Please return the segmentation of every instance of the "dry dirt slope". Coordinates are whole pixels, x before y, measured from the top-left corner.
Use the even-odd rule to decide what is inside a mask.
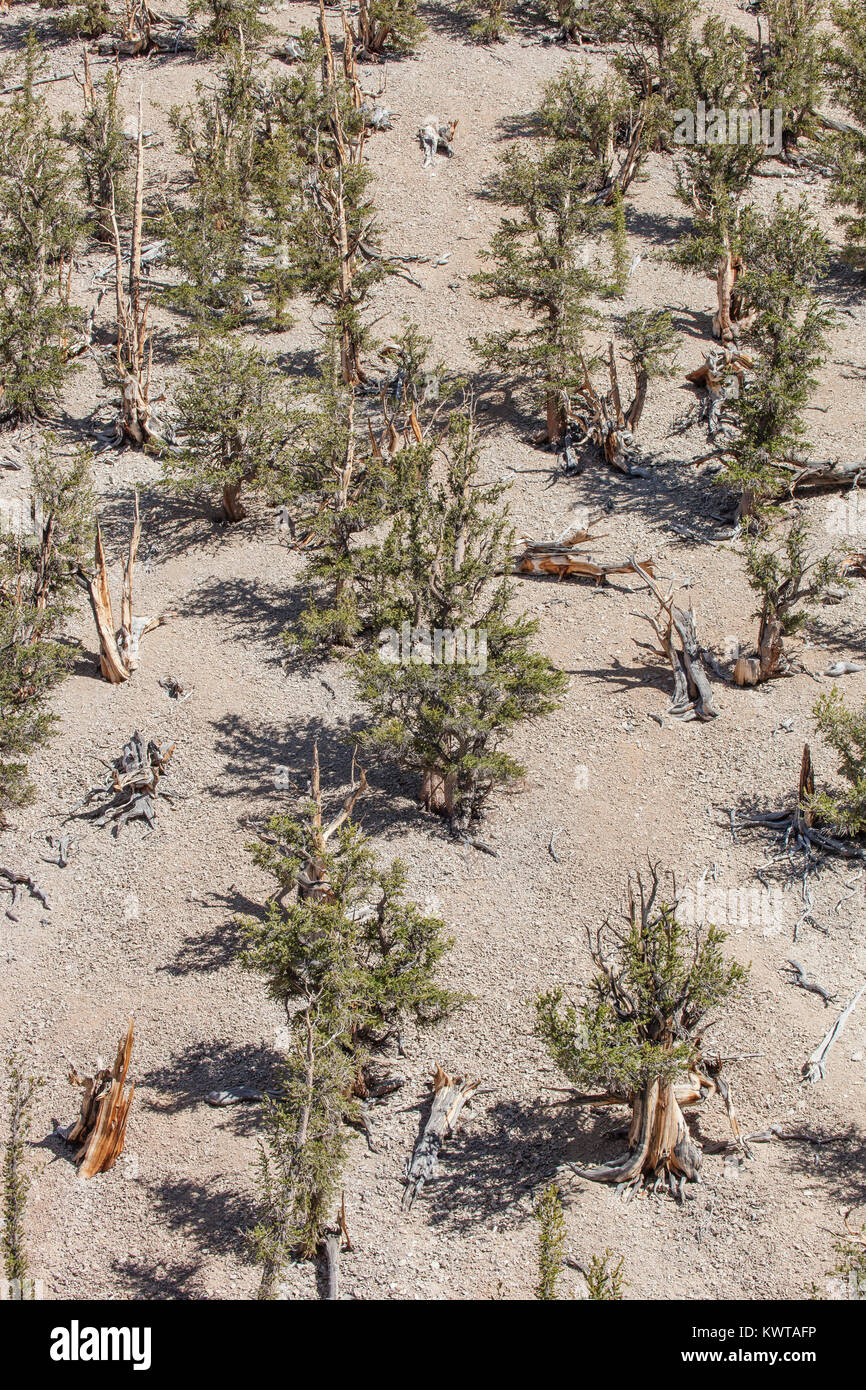
[[[84,653],[57,699],[59,735],[33,762],[40,795],[2,846],[4,864],[38,870],[53,910],[25,901],[16,924],[2,917],[0,1041],[21,1042],[48,1084],[38,1107],[37,1137],[74,1112],[65,1070],[111,1052],[128,1013],[136,1014],[136,1096],[125,1159],[114,1172],[82,1184],[61,1144],[46,1137],[30,1216],[33,1265],[49,1297],[248,1298],[257,1284],[242,1239],[254,1216],[255,1107],[215,1112],[202,1099],[214,1086],[267,1082],[280,1044],[278,1015],[234,962],[233,916],[268,890],[244,853],[245,819],[284,802],[274,783],[280,766],[301,782],[317,736],[325,775],[336,787],[349,776],[348,736],[358,712],[339,666],[303,673],[282,667],[279,634],[297,612],[296,564],[263,511],[229,534],[196,508],[172,504],[157,487],[154,463],[128,452],[101,456],[97,467],[116,577],[134,484],[141,484],[145,534],[139,593],[146,612],[171,604],[178,617],[148,638],[143,668],[127,688],[98,680],[88,616],[73,626]],[[616,1120],[550,1104],[561,1081],[530,1035],[530,998],[556,980],[579,996],[590,977],[583,930],[617,905],[626,871],[652,853],[690,885],[714,865],[721,889],[748,887],[769,849],[757,840],[732,844],[722,809],[753,799],[777,800],[792,789],[817,687],[806,674],[754,693],[721,689],[722,718],[710,726],[658,727],[668,679],[633,643],[645,636],[626,580],[603,589],[524,582],[520,600],[542,618],[541,644],[573,677],[561,710],[516,741],[529,770],[524,789],[496,805],[484,833],[499,859],[456,846],[414,810],[408,782],[379,769],[363,819],[383,854],[407,859],[414,895],[443,913],[457,938],[446,975],[475,999],[456,1019],[407,1043],[407,1088],[373,1117],[377,1152],[355,1137],[345,1192],[355,1252],[345,1259],[345,1291],[362,1298],[528,1297],[534,1276],[533,1193],[566,1159],[609,1156]],[[718,1031],[722,1049],[760,1054],[734,1070],[737,1103],[748,1130],[780,1122],[842,1137],[832,1146],[767,1145],[736,1175],[711,1156],[685,1207],[648,1199],[623,1207],[607,1189],[567,1182],[569,1251],[582,1261],[607,1247],[625,1254],[629,1298],[799,1297],[829,1266],[841,1209],[863,1206],[864,1009],[836,1047],[826,1084],[803,1091],[799,1069],[833,1017],[816,997],[793,990],[781,973],[801,904],[787,889],[778,924],[733,923],[730,948],[753,968],[748,996]],[[528,110],[567,55],[530,32],[491,52],[468,44],[440,5],[416,60],[387,65],[387,97],[396,125],[369,145],[392,248],[449,260],[416,268],[423,291],[396,280],[381,293],[381,334],[409,314],[433,337],[435,353],[460,370],[473,369],[469,338],[499,316],[473,299],[467,280],[498,219],[478,191],[503,145],[503,121]],[[610,553],[654,552],[664,573],[692,579],[702,638],[720,652],[728,635],[750,632],[752,603],[737,551],[709,541],[722,500],[708,479],[684,463],[705,448],[702,429],[671,438],[666,431],[691,398],[675,383],[649,400],[645,438],[662,462],[650,480],[625,482],[592,463],[581,478],[550,485],[549,457],[532,450],[520,402],[490,393],[489,476],[507,476],[518,530],[537,537],[556,535],[577,505],[607,503]],[[66,816],[134,729],[175,741],[185,797],[150,838],[80,828],[68,868],[40,862]],[[652,160],[629,219],[630,247],[646,253],[625,305],[669,305],[680,329],[683,373],[699,363],[709,341],[712,286],[672,271],[662,254],[683,221],[666,162]],[[843,309],[812,418],[822,454],[862,447],[865,298],[840,276],[830,289]],[[805,929],[795,954],[845,1002],[866,975],[864,876],[829,873],[815,889],[815,916],[828,933]],[[401,1180],[436,1064],[481,1076],[485,1085],[443,1163],[441,1181],[401,1215]],[[137,64],[127,79],[128,98],[142,81],[147,126],[164,134],[166,107],[189,96],[208,68],[181,58]],[[833,656],[863,657],[863,581],[838,605],[821,611],[803,657],[815,673]],[[427,112],[460,120],[456,158],[424,171],[414,131]],[[63,438],[82,437],[100,383],[89,369],[75,381],[56,426]],[[273,345],[301,357],[318,339],[303,308],[296,328]],[[45,13],[20,4],[2,24],[7,47]],[[168,143],[152,154],[151,187],[178,174]],[[300,1265],[288,1277],[291,1297],[315,1296],[314,1270]],[[312,7],[292,4],[276,14],[288,33],[313,20]],[[170,702],[157,680],[170,672],[195,692],[187,703]],[[789,187],[823,209],[822,186],[798,180]],[[95,257],[82,263],[77,289],[87,305]],[[707,1139],[725,1134],[722,1114],[701,1119]],[[813,737],[819,776],[830,776],[833,762]],[[866,676],[846,678],[849,699],[866,696]],[[67,82],[50,90],[57,108],[75,97]],[[158,373],[169,388],[176,369],[167,351]],[[809,504],[819,529],[828,523],[827,502]],[[72,51],[52,50],[52,64],[63,71]],[[364,85],[376,89],[380,71],[364,69]],[[556,826],[559,863],[546,850]]]

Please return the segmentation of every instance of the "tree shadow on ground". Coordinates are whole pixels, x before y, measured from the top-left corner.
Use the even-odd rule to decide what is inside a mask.
[[[164,1065],[154,1069],[141,1078],[140,1087],[158,1091],[158,1098],[147,1097],[144,1102],[147,1109],[158,1114],[171,1115],[199,1106],[205,1107],[202,1114],[242,1135],[256,1133],[260,1129],[261,1101],[246,1101],[227,1107],[211,1107],[205,1102],[208,1093],[244,1086],[266,1094],[277,1090],[284,1059],[281,1053],[265,1044],[235,1044],[213,1037],[193,1044],[177,1053]]]
[[[161,1260],[145,1261],[131,1257],[112,1261],[111,1267],[131,1298],[149,1301],[195,1301],[205,1297],[201,1289],[202,1258],[192,1259],[185,1262]]]
[[[564,1163],[571,1161],[586,1164],[611,1158],[611,1144],[624,1145],[618,1136],[623,1124],[621,1112],[600,1114],[565,1106],[552,1106],[539,1102],[499,1102],[486,1112],[482,1128],[475,1129],[468,1111],[462,1127],[441,1154],[438,1176],[419,1195],[416,1202],[426,1205],[429,1223],[459,1231],[494,1220],[521,1219],[512,1211],[521,1199],[555,1178]]]
[[[358,716],[332,725],[314,719],[292,725],[260,723],[232,713],[214,722],[216,752],[225,760],[220,780],[206,790],[216,797],[242,797],[262,802],[262,818],[280,811],[297,814],[309,793],[314,746],[318,746],[321,782],[326,819],[338,813],[352,786],[352,759],[363,723]],[[357,802],[352,820],[367,834],[397,840],[410,828],[417,833],[443,837],[447,834],[440,819],[420,812],[414,795],[418,779],[390,765],[369,763],[362,752],[355,755],[368,776],[368,793]]]
[[[260,1218],[260,1212],[252,1196],[230,1189],[220,1191],[216,1185],[218,1179],[210,1176],[202,1182],[187,1178],[167,1179],[162,1182],[146,1184],[146,1190],[156,1209],[158,1216],[169,1228],[182,1233],[185,1241],[208,1255],[231,1254],[250,1260],[247,1234]]]
[[[227,627],[235,636],[248,637],[254,635],[256,643],[271,648],[270,658],[273,665],[286,661],[286,653],[279,640],[284,632],[291,632],[297,625],[305,599],[293,577],[287,574],[284,579],[268,582],[243,577],[212,578],[200,583],[179,610],[182,617],[216,619],[223,628]]]
[[[265,911],[262,905],[248,898],[233,886],[225,893],[214,891],[205,898],[190,898],[190,906],[219,913],[219,917],[203,932],[187,935],[181,944],[173,961],[160,969],[169,975],[210,974],[235,963],[241,946],[241,934],[235,919],[241,915],[264,919]]]
[[[261,530],[265,518],[255,507],[249,518],[232,526],[220,519],[217,496],[203,493],[180,496],[159,485],[142,485],[138,489],[142,533],[138,563],[139,571],[151,565],[162,565],[195,551],[204,555],[215,555],[239,538],[247,539]],[[134,516],[134,488],[117,491],[105,497],[100,505],[99,518],[106,551],[110,559],[126,552]]]

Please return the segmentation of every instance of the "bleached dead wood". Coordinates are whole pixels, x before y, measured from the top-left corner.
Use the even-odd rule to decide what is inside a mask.
[[[15,910],[21,888],[26,888],[31,896],[43,905],[45,909],[50,911],[50,905],[44,892],[30,875],[19,873],[4,867],[0,867],[0,876],[10,885],[11,899],[10,907],[6,911],[6,915],[9,919],[14,921],[18,920]]]
[[[159,797],[172,798],[172,792],[165,784],[165,771],[175,749],[175,743],[161,748],[153,739],[146,743],[137,729],[111,768],[110,775],[106,782],[90,789],[82,804],[85,809],[72,813],[75,817],[90,819],[100,828],[113,821],[113,834],[118,835],[122,826],[133,819],[143,819],[152,831],[156,826]],[[101,803],[89,811],[90,803],[98,799]]]
[[[462,1110],[469,1101],[480,1083],[479,1079],[472,1080],[449,1076],[438,1064],[433,1079],[433,1103],[428,1120],[415,1146],[411,1160],[407,1166],[406,1183],[402,1203],[403,1210],[410,1209],[418,1193],[424,1185],[435,1177],[439,1153],[444,1143],[456,1130]]]
[[[815,994],[822,998],[825,1008],[837,997],[830,994],[828,990],[810,977],[801,963],[793,959],[789,959],[783,969],[792,971],[796,977],[793,981],[795,985],[804,990]]]
[[[753,367],[753,359],[736,347],[728,345],[710,348],[702,366],[687,374],[686,381],[707,392],[706,400],[702,405],[701,418],[707,421],[710,439],[729,433],[723,421],[723,413],[726,402],[737,397],[742,390],[746,371]]]
[[[615,561],[603,561],[593,558],[593,553],[580,547],[596,543],[605,537],[591,534],[590,524],[570,527],[552,542],[529,542],[514,559],[515,572],[526,575],[552,575],[562,579],[581,575],[603,581],[609,574],[637,573],[630,559]],[[651,575],[654,571],[653,560],[649,558],[641,562],[643,570]]]
[[[453,142],[459,122],[455,120],[444,123],[440,123],[434,114],[426,117],[418,132],[418,137],[424,152],[424,168],[431,166],[437,153],[442,153],[449,158],[453,157]]]
[[[112,1169],[123,1150],[129,1112],[135,1089],[135,1082],[126,1083],[134,1037],[134,1023],[131,1017],[126,1035],[120,1040],[113,1069],[99,1067],[93,1076],[80,1076],[73,1067],[69,1074],[69,1083],[83,1089],[80,1118],[63,1133],[68,1142],[82,1145],[77,1160],[81,1177],[87,1178]]]
[[[686,722],[696,719],[705,721],[718,716],[712,686],[704,668],[697,637],[694,611],[691,602],[687,612],[673,604],[674,586],[670,586],[667,594],[663,594],[652,575],[632,556],[631,566],[648,587],[659,604],[659,612],[654,616],[642,613],[634,613],[653,628],[662,651],[670,663],[674,679],[674,692],[667,713]],[[680,646],[675,645],[678,637]]]
[[[803,1068],[803,1080],[812,1085],[825,1078],[827,1061],[831,1049],[846,1025],[850,1016],[866,989],[866,983],[859,990],[847,1007],[843,1010]]]
[[[139,653],[141,640],[146,634],[167,622],[171,614],[167,611],[154,618],[135,617],[133,611],[134,571],[141,533],[138,495],[136,491],[134,503],[134,520],[123,571],[120,627],[115,629],[106,561],[100,524],[96,525],[95,570],[91,575],[79,569],[79,576],[87,590],[100,642],[100,670],[109,683],[119,684],[129,679],[140,663]]]
[[[763,828],[775,832],[784,844],[783,856],[787,859],[794,848],[803,851],[809,859],[816,850],[834,854],[847,858],[863,860],[866,856],[862,848],[853,841],[841,840],[815,825],[815,814],[811,801],[815,788],[814,773],[809,745],[804,743],[796,801],[792,807],[770,812],[754,812],[744,815],[731,808],[729,815],[732,834],[736,842],[737,831],[742,828]]]

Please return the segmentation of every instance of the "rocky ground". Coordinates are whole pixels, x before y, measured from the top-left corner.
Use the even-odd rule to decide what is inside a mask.
[[[648,651],[636,578],[620,575],[606,585],[521,580],[518,601],[541,619],[539,644],[571,677],[562,708],[515,739],[526,782],[494,805],[482,834],[498,858],[455,843],[414,805],[410,780],[375,767],[361,821],[383,856],[405,859],[414,897],[446,918],[456,939],[444,977],[473,999],[457,1016],[424,1034],[405,1034],[407,1086],[372,1115],[375,1150],[355,1134],[344,1189],[354,1251],[344,1257],[344,1293],[366,1299],[530,1297],[535,1273],[534,1195],[568,1159],[595,1162],[616,1153],[621,1112],[577,1112],[555,1088],[564,1082],[532,1035],[532,997],[555,982],[579,999],[591,979],[585,931],[619,906],[627,873],[650,857],[675,870],[682,886],[759,894],[741,914],[728,910],[729,951],[752,969],[746,993],[711,1035],[721,1052],[751,1054],[729,1073],[743,1129],[803,1129],[832,1143],[764,1143],[742,1167],[710,1154],[684,1205],[645,1196],[624,1207],[611,1190],[565,1176],[569,1254],[581,1263],[608,1248],[624,1257],[629,1299],[801,1298],[826,1285],[845,1211],[864,1219],[865,1003],[835,1047],[824,1082],[804,1088],[800,1067],[866,976],[866,873],[837,862],[812,881],[814,922],[791,934],[803,911],[799,879],[781,878],[765,912],[755,871],[775,848],[761,835],[730,836],[729,808],[778,804],[795,789],[803,741],[811,742],[819,782],[833,781],[835,760],[816,735],[812,709],[831,659],[864,660],[865,582],[817,612],[800,645],[803,672],[754,691],[717,683],[720,717],[711,724],[656,722],[668,703],[669,673]],[[94,468],[115,584],[137,485],[145,533],[138,573],[138,609],[177,615],[146,639],[142,668],[126,686],[100,680],[89,610],[70,623],[81,657],[57,696],[58,734],[32,761],[39,797],[2,839],[2,863],[37,874],[52,909],[24,897],[16,921],[0,915],[0,1043],[20,1045],[45,1081],[35,1123],[39,1169],[28,1219],[33,1269],[49,1298],[250,1298],[258,1283],[244,1237],[255,1218],[256,1105],[214,1111],[203,1099],[215,1087],[268,1084],[282,1044],[278,1012],[236,961],[235,915],[260,903],[270,886],[245,853],[249,819],[286,804],[280,769],[302,785],[317,738],[325,786],[346,786],[359,710],[340,664],[303,670],[287,662],[279,634],[297,618],[299,559],[280,542],[273,513],[261,505],[238,527],[216,525],[208,506],[174,500],[159,484],[159,464],[134,452],[104,452]],[[669,307],[679,332],[681,374],[649,395],[641,436],[656,465],[647,479],[624,479],[592,460],[579,478],[553,480],[553,458],[530,444],[535,423],[526,401],[484,381],[487,476],[507,479],[517,532],[536,539],[556,537],[579,507],[604,506],[604,555],[653,554],[661,574],[689,584],[703,643],[723,661],[731,641],[756,632],[740,544],[724,540],[726,498],[696,459],[708,449],[703,425],[670,431],[695,400],[683,380],[711,344],[712,283],[672,268],[665,253],[685,225],[668,158],[651,157],[628,214],[629,251],[644,253],[622,307]],[[528,112],[569,55],[531,25],[494,50],[471,44],[451,5],[426,6],[431,33],[415,58],[362,69],[362,86],[375,92],[385,76],[395,126],[368,144],[390,249],[432,259],[411,269],[424,288],[393,279],[379,293],[380,337],[407,316],[419,322],[448,366],[477,373],[469,339],[506,316],[475,298],[468,280],[498,223],[498,209],[480,195],[516,115]],[[129,1014],[135,1014],[135,1095],[124,1156],[114,1171],[83,1183],[53,1127],[76,1112],[66,1073],[112,1053]],[[184,794],[149,837],[64,821],[135,729],[176,746],[174,780]],[[825,289],[839,316],[808,422],[820,457],[862,457],[866,409],[863,385],[866,298],[856,280],[837,269]],[[433,1185],[402,1214],[402,1174],[427,1108],[435,1064],[483,1081]],[[145,125],[166,139],[148,155],[149,192],[177,179],[166,109],[189,98],[209,66],[181,55],[124,64],[126,102],[143,89]],[[62,442],[87,438],[93,405],[111,401],[92,362],[75,378],[53,427]],[[67,71],[78,52],[51,39],[47,12],[19,3],[0,23],[4,57],[32,24],[48,35],[51,68]],[[455,158],[424,169],[415,131],[428,112],[459,121]],[[819,179],[757,180],[756,199],[804,196],[839,240]],[[179,327],[159,310],[155,378],[172,395]],[[302,364],[318,338],[303,304],[295,328],[270,343]],[[804,503],[820,544],[838,541],[838,501],[824,497]],[[836,1005],[794,988],[783,968],[791,953],[834,993]],[[104,255],[93,249],[76,268],[76,298],[89,307]],[[301,1263],[286,1278],[290,1298],[315,1297],[315,1269]],[[296,34],[315,10],[291,3],[274,14],[279,31]],[[727,1121],[720,1105],[697,1121],[703,1140],[724,1139]],[[70,81],[50,87],[52,109],[74,108],[78,91]],[[48,836],[73,835],[69,865],[52,864]],[[866,672],[842,678],[850,702],[866,697]],[[193,695],[177,703],[158,682],[171,674]],[[0,477],[4,496],[27,488],[27,473]],[[584,1279],[569,1266],[562,1291],[580,1297]],[[100,309],[98,346],[109,343],[110,305]],[[713,7],[749,23],[732,4]]]

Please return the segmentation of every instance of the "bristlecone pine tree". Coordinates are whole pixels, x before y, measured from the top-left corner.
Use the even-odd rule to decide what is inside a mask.
[[[567,679],[529,645],[538,625],[524,615],[510,612],[516,586],[510,574],[514,544],[507,509],[499,507],[504,487],[479,484],[480,449],[472,414],[454,411],[450,419],[443,480],[436,476],[432,451],[422,448],[396,456],[412,472],[414,485],[405,485],[405,503],[374,563],[383,580],[379,611],[379,651],[359,654],[355,662],[361,700],[368,707],[374,725],[363,737],[364,744],[419,774],[419,799],[425,808],[448,817],[455,830],[477,820],[494,788],[519,780],[525,770],[501,747],[515,725],[550,712]]]
[[[513,147],[506,152],[491,191],[496,200],[512,211],[501,223],[486,257],[492,265],[474,277],[481,298],[497,298],[526,311],[533,321],[533,327],[497,332],[474,344],[483,361],[495,366],[522,385],[531,385],[540,399],[545,413],[547,441],[557,446],[567,430],[572,394],[581,387],[585,374],[581,361],[586,328],[595,320],[588,298],[603,289],[603,277],[589,265],[589,244],[607,220],[598,198],[608,188],[607,166],[568,119],[558,119],[571,96],[567,86],[554,82],[547,91],[541,113],[539,151],[533,155]]]
[[[269,995],[284,1010],[290,1039],[281,1096],[267,1106],[260,1165],[263,1212],[252,1243],[263,1271],[259,1298],[274,1298],[280,1272],[293,1250],[310,1258],[321,1241],[339,1188],[347,1141],[345,1122],[357,1118],[357,1101],[388,1080],[376,1072],[375,1053],[409,1017],[424,1026],[445,1017],[462,999],[436,982],[439,963],[452,944],[440,919],[425,915],[405,897],[406,871],[399,859],[384,869],[351,817],[365,784],[363,774],[337,813],[325,823],[316,750],[309,803],[301,819],[282,814],[271,819],[263,842],[251,847],[256,862],[276,879],[277,892],[269,901],[264,919],[243,918],[245,938],[244,964],[265,977]]]
[[[83,191],[90,210],[89,223],[96,238],[108,244],[113,240],[112,211],[122,220],[131,208],[131,192],[128,176],[132,160],[130,145],[124,136],[124,115],[120,97],[121,74],[119,66],[107,69],[100,84],[94,83],[85,49],[83,79],[78,80],[82,94],[83,112],[77,123],[67,116],[64,135],[77,150]]]
[[[733,671],[737,685],[753,685],[787,673],[792,668],[784,650],[784,640],[801,629],[807,620],[810,606],[832,586],[840,583],[842,576],[841,563],[831,554],[816,557],[809,554],[807,522],[804,517],[794,517],[781,540],[765,542],[751,537],[747,545],[747,575],[750,585],[760,598],[757,657],[740,656]]]
[[[474,22],[471,27],[470,32],[477,41],[484,43],[502,41],[508,36],[512,28],[508,16],[512,8],[513,0],[461,0],[461,7],[474,16]]]
[[[866,128],[866,10],[859,0],[839,0],[831,6],[836,32],[827,54],[830,81],[835,99],[861,129],[852,127],[837,136],[832,145],[834,176],[831,187],[831,197],[836,204],[846,209],[840,220],[844,226],[849,260],[858,268],[866,270],[866,136],[863,132]]]
[[[702,1159],[700,1147],[690,1135],[682,1109],[721,1087],[707,1075],[701,1049],[709,1011],[723,1004],[741,987],[747,971],[723,957],[724,934],[713,927],[690,929],[676,919],[676,885],[652,867],[648,885],[639,878],[629,884],[628,904],[623,927],[607,922],[589,937],[592,958],[598,972],[593,983],[593,1001],[578,1008],[564,1002],[561,987],[539,997],[536,1006],[536,1031],[565,1075],[580,1090],[601,1086],[601,1094],[576,1096],[580,1104],[627,1103],[632,1113],[627,1155],[617,1161],[577,1171],[581,1177],[629,1188],[646,1181],[666,1181],[679,1197],[686,1181],[696,1180]]]
[[[837,687],[819,697],[813,710],[818,730],[826,744],[838,755],[840,772],[844,780],[841,789],[818,794],[813,803],[819,817],[834,830],[848,836],[860,836],[866,833],[866,707],[850,709]]]
[[[258,351],[230,339],[206,340],[187,361],[185,376],[177,395],[177,405],[186,429],[182,448],[166,457],[164,470],[167,481],[180,491],[215,486],[220,489],[224,516],[233,523],[245,517],[241,493],[250,488],[265,489],[270,475],[279,469],[290,431],[284,382],[275,366]]]
[[[748,305],[738,280],[745,269],[740,221],[743,200],[755,171],[765,154],[760,141],[710,141],[713,130],[707,129],[707,142],[691,145],[676,165],[677,195],[693,213],[692,228],[672,257],[681,266],[710,274],[716,279],[717,305],[712,332],[726,344],[737,338]],[[747,35],[714,17],[705,22],[700,40],[688,40],[679,46],[674,61],[677,109],[693,112],[701,100],[710,112],[725,118],[728,110],[757,108],[758,103]],[[698,132],[681,132],[686,138]]]
[[[821,304],[815,288],[828,259],[828,243],[806,204],[787,206],[779,196],[772,211],[764,217],[749,208],[742,214],[741,229],[747,267],[739,284],[753,316],[742,340],[756,355],[754,371],[735,403],[739,434],[729,449],[732,457],[726,468],[725,480],[741,491],[740,515],[755,517],[758,523],[769,500],[786,492],[785,476],[773,465],[792,462],[806,451],[803,413],[816,384],[815,374],[826,355],[827,334],[834,315]]]
[[[240,37],[243,44],[252,45],[263,39],[272,29],[261,19],[261,12],[269,8],[273,0],[190,0],[189,15],[191,19],[200,19],[201,23],[196,44],[199,54],[208,55],[232,47],[238,43]]]
[[[327,326],[339,335],[341,376],[347,385],[366,381],[362,355],[369,346],[368,303],[372,288],[397,269],[381,252],[382,232],[370,190],[372,176],[364,157],[366,131],[350,33],[346,35],[342,67],[337,66],[323,11],[320,15],[320,43],[306,56],[307,71],[300,71],[286,95],[297,100],[282,103],[282,115],[302,166],[298,178],[300,195],[292,227],[289,252],[299,286],[326,312]],[[312,76],[318,59],[320,78]]]
[[[189,315],[201,339],[208,330],[230,328],[242,322],[246,314],[251,272],[246,244],[258,220],[254,203],[254,179],[259,142],[258,105],[260,100],[253,57],[236,45],[225,55],[210,89],[199,83],[196,103],[170,109],[169,119],[178,152],[189,165],[190,183],[185,202],[166,208],[163,220],[170,263],[180,271],[179,283],[165,293],[171,306]]]
[[[426,33],[426,26],[418,14],[418,0],[359,0],[357,21],[353,33],[354,40],[360,50],[370,55],[379,55],[390,51],[398,54],[411,53]]]
[[[49,693],[67,674],[74,654],[69,644],[58,641],[62,621],[72,610],[78,589],[77,570],[92,547],[93,522],[89,456],[84,451],[67,461],[56,456],[57,442],[49,438],[32,465],[32,515],[0,535],[0,827],[6,810],[31,798],[31,788],[27,774],[27,756],[33,747],[47,738],[55,721],[48,708]]]
[[[68,338],[78,315],[68,302],[72,255],[80,229],[68,163],[37,83],[44,64],[39,46],[31,32],[16,75],[20,86],[0,108],[0,422],[38,417],[56,403],[72,366],[67,355]]]
[[[6,1073],[8,1091],[7,1132],[4,1148],[2,1179],[2,1257],[3,1273],[8,1283],[6,1297],[18,1300],[28,1297],[29,1263],[26,1250],[25,1229],[26,1207],[32,1179],[27,1167],[33,1106],[37,1093],[44,1083],[41,1079],[25,1074],[21,1058],[13,1053],[7,1060]]]
[[[364,590],[376,579],[358,539],[381,520],[388,500],[395,504],[392,470],[362,417],[358,386],[344,383],[341,372],[342,338],[336,334],[323,355],[320,375],[314,380],[305,400],[294,413],[290,465],[283,470],[283,485],[276,495],[287,504],[293,523],[295,544],[310,555],[304,577],[309,594],[297,631],[286,634],[288,643],[310,653],[336,646],[351,647],[367,620]]]
[[[782,142],[785,150],[796,144],[799,136],[813,133],[823,91],[822,23],[825,7],[822,0],[761,0],[762,34],[761,105],[768,110],[781,110],[783,114]]]

